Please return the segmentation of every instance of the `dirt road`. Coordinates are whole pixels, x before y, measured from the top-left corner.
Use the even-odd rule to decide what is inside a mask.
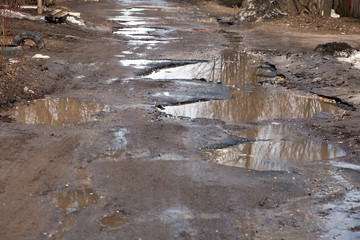
[[[39,32],[45,39],[47,48],[39,52],[33,49],[22,58],[15,76],[24,81],[17,84],[22,90],[24,84],[35,93],[24,91],[21,96],[30,102],[16,101],[2,116],[10,116],[12,122],[0,122],[0,233],[3,239],[318,239],[354,239],[360,237],[359,211],[360,207],[358,152],[360,148],[357,105],[356,98],[359,89],[358,70],[331,57],[321,57],[312,51],[316,45],[333,41],[347,41],[358,48],[359,37],[351,35],[315,33],[302,35],[290,28],[284,29],[276,42],[278,34],[262,23],[251,25],[230,25],[220,20],[233,14],[232,9],[208,5],[201,10],[194,5],[158,0],[67,3],[70,9],[81,12],[85,25],[68,24],[52,25],[48,23],[17,20],[13,31],[25,30]],[[50,58],[31,58],[36,52]],[[326,77],[340,72],[343,79]],[[313,82],[319,76],[330,80]]]

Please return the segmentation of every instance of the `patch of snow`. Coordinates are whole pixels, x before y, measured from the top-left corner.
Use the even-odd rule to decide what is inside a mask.
[[[38,59],[48,59],[51,57],[49,56],[40,54],[36,54],[31,58]]]
[[[33,15],[18,12],[4,9],[1,9],[0,11],[0,15],[4,17],[20,19],[26,19],[34,21],[45,21],[45,18],[42,16],[31,16]]]
[[[120,79],[116,78],[112,78],[105,81],[107,82],[105,83],[110,84]]]
[[[334,9],[331,9],[331,17],[334,18],[340,18],[340,15],[336,13]]]
[[[139,69],[143,69],[147,67],[149,64],[162,63],[167,61],[161,60],[153,60],[139,59],[135,59],[133,60],[122,60],[118,61],[124,66],[127,67],[131,67]],[[118,57],[117,55],[116,57]]]
[[[19,60],[13,59],[9,59],[9,63],[11,64],[15,64],[21,62]]]
[[[37,9],[37,6],[33,6],[28,5],[24,6],[20,6],[21,9]]]
[[[85,26],[85,24],[83,20],[81,19],[76,19],[76,18],[72,16],[68,16],[67,19],[68,22],[81,26]]]
[[[355,68],[360,69],[360,51],[354,51],[350,56],[346,58],[347,57],[343,57],[337,58],[339,61],[351,63]]]

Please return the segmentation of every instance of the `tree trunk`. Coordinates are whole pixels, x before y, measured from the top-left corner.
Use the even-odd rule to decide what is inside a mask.
[[[42,0],[37,0],[37,11],[39,15],[42,14],[42,9],[43,11],[42,6]]]

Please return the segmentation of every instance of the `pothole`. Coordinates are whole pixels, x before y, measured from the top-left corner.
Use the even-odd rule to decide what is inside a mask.
[[[263,70],[253,67],[258,61],[252,58],[248,57],[244,53],[224,52],[220,58],[215,58],[210,61],[204,61],[194,62],[191,64],[176,66],[170,66],[160,69],[156,69],[152,72],[144,77],[145,78],[157,80],[162,79],[167,79],[171,80],[178,79],[184,80],[203,79],[209,82],[220,82],[227,86],[239,86],[243,84],[256,83],[256,84],[262,79],[256,75]]]
[[[310,118],[318,113],[325,112],[335,115],[344,112],[329,100],[321,99],[314,95],[304,96],[291,92],[269,86],[269,87],[254,85],[252,86],[244,86],[232,92],[232,98],[225,100],[214,100],[203,102],[199,102],[188,104],[182,104],[169,106],[165,106],[163,112],[176,116],[182,116],[192,118],[207,118],[220,119],[230,124],[238,125],[242,123],[253,122],[272,119]]]
[[[210,160],[216,163],[228,166],[239,167],[257,170],[288,170],[302,164],[307,161],[324,160],[345,156],[346,154],[342,149],[332,144],[319,140],[313,139],[298,132],[293,125],[267,125],[269,126],[251,127],[245,131],[237,133],[238,136],[256,140],[222,149],[216,149],[213,156],[210,152]]]
[[[315,115],[322,114],[332,118],[345,112],[338,107],[335,101],[314,95],[306,95],[278,87],[261,85],[257,82],[264,79],[257,75],[265,70],[253,66],[259,64],[257,60],[242,53],[237,53],[225,51],[220,58],[207,62],[203,62],[170,68],[164,68],[148,74],[145,78],[152,79],[182,80],[201,79],[210,82],[220,82],[224,85],[231,87],[232,98],[225,100],[214,100],[166,106],[159,109],[165,113],[177,117],[200,118],[218,119],[232,125],[243,125],[250,122],[269,121],[276,119],[294,119],[311,118]],[[267,126],[260,126],[249,127],[247,131],[235,134],[246,139],[255,140],[228,148],[215,150],[214,154],[209,154],[210,160],[222,165],[260,170],[287,170],[292,167],[301,165],[303,161],[325,160],[344,156],[345,152],[335,145],[300,134],[292,125],[272,124]],[[168,94],[169,99],[175,94]]]
[[[82,102],[78,99],[74,98],[61,98],[59,99],[45,99],[39,100],[29,105],[25,105],[17,107],[9,111],[13,119],[17,122],[25,124],[43,124],[63,126],[74,126],[78,124],[83,123],[90,120],[96,120],[94,114],[99,113],[103,111],[110,111],[110,107],[106,105],[95,103]]]

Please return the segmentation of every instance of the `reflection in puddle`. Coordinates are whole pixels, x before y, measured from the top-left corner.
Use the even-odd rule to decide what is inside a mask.
[[[220,58],[207,62],[203,62],[170,68],[163,68],[154,72],[144,77],[152,79],[205,79],[209,82],[220,82],[225,85],[230,86],[252,83],[257,83],[262,79],[255,75],[261,72],[260,70],[251,66],[257,62],[242,53],[224,52]]]
[[[233,53],[225,52],[220,58],[209,62],[204,62],[171,68],[165,68],[154,72],[144,77],[152,79],[203,79],[214,82],[221,82],[225,85],[238,87],[232,93],[233,97],[227,100],[218,100],[180,105],[172,106],[166,106],[164,111],[168,114],[193,118],[207,118],[220,119],[230,124],[238,124],[278,118],[309,118],[320,112],[325,112],[333,114],[339,113],[339,108],[325,99],[321,99],[314,96],[302,96],[285,90],[272,87],[266,87],[256,84],[262,79],[256,75],[262,70],[251,67],[256,62],[242,53]]]
[[[294,129],[294,127],[287,125],[268,125],[270,126],[254,127],[238,134],[241,137],[250,139],[254,139],[257,141],[238,145],[223,149],[216,150],[217,157],[214,161],[223,165],[239,167],[258,170],[289,170],[289,167],[296,165],[303,161],[324,160],[344,156],[345,152],[337,147],[321,141],[315,140],[301,134]]]
[[[220,119],[231,124],[235,124],[280,118],[310,118],[315,114],[321,112],[327,112],[333,114],[339,113],[339,108],[325,99],[321,99],[314,96],[301,96],[285,90],[272,87],[266,87],[256,84],[262,79],[256,75],[262,70],[251,67],[257,62],[241,53],[224,52],[221,58],[208,62],[204,62],[171,68],[165,68],[154,72],[144,77],[152,79],[206,79],[207,81],[220,82],[227,86],[235,86],[238,88],[232,92],[233,97],[227,100],[200,102],[190,104],[171,106],[165,107],[165,112],[172,115],[179,116],[184,116],[192,118],[207,118]]]
[[[59,208],[68,212],[75,212],[92,204],[96,204],[100,198],[98,194],[94,193],[92,189],[78,189],[74,190],[67,190],[66,192],[57,194],[53,199],[53,200],[57,206]]]
[[[65,192],[60,193],[53,197],[52,196],[52,200],[57,206],[57,207],[68,212],[75,212],[92,204],[96,204],[100,198],[98,194],[94,192],[92,188],[93,184],[92,181],[91,176],[82,169],[79,166],[76,170],[79,182],[79,187],[74,190],[68,190]]]
[[[155,26],[159,21],[159,17],[148,17],[142,16],[144,11],[153,11],[155,16],[159,16],[157,11],[160,11],[163,7],[158,7],[153,5],[144,7],[126,8],[117,11],[122,15],[110,18],[111,21],[116,21],[125,27],[120,28],[113,32],[114,34],[121,35],[128,38],[128,45],[135,49],[142,45],[146,45],[148,49],[152,49],[158,45],[162,44],[166,44],[172,41],[177,40],[180,38],[170,37],[165,36],[174,30],[174,29],[167,27]],[[148,27],[148,25],[154,26],[155,27]],[[151,4],[148,1],[147,4]]]
[[[47,99],[39,100],[35,103],[28,106],[27,105],[19,107],[18,109],[12,109],[10,112],[12,117],[18,122],[26,124],[44,124],[64,126],[72,126],[78,123],[84,122],[90,119],[93,114],[103,111],[109,111],[110,109],[108,106],[96,103],[92,103],[82,102],[77,99],[69,98],[62,98],[60,99]]]
[[[112,216],[107,216],[102,219],[101,222],[103,225],[112,228],[117,228],[122,226],[131,221],[130,219],[123,216],[123,214],[118,211],[117,212],[111,215]]]
[[[257,62],[241,53],[225,52],[220,58],[209,62],[205,62],[170,68],[166,68],[155,71],[144,77],[152,79],[203,79],[214,82],[220,82],[228,86],[234,87],[232,91],[232,98],[225,100],[214,100],[181,105],[165,106],[163,112],[175,116],[183,116],[193,118],[203,118],[220,119],[229,124],[238,125],[250,122],[275,119],[310,118],[316,114],[325,112],[332,116],[344,112],[331,100],[321,98],[314,95],[308,96],[299,95],[281,88],[270,86],[262,86],[257,83],[262,79],[256,75],[262,70],[251,67]],[[309,138],[300,134],[292,127],[281,125],[271,125],[263,127],[254,127],[239,134],[240,137],[257,140],[257,141],[217,150],[217,158],[213,160],[220,164],[259,170],[286,170],[302,161],[323,160],[344,156],[345,152],[330,144]]]
[[[183,116],[193,118],[207,118],[220,119],[230,124],[239,124],[249,122],[254,122],[264,120],[283,118],[309,118],[320,112],[325,112],[333,114],[338,114],[340,109],[336,105],[327,102],[321,101],[313,96],[306,97],[293,94],[289,92],[271,87],[266,87],[255,85],[251,86],[243,86],[237,91],[232,93],[232,98],[225,100],[213,100],[205,102],[199,102],[181,105],[166,106],[164,112],[176,116]]]

